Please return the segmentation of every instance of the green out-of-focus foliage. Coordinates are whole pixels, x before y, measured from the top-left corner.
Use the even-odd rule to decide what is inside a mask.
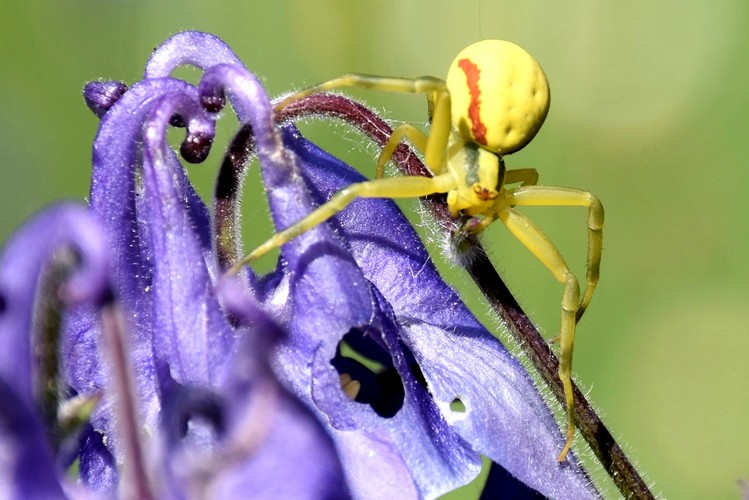
[[[526,149],[506,159],[509,167],[537,167],[542,183],[577,187],[595,192],[603,200],[607,214],[601,284],[579,328],[575,361],[576,377],[658,493],[673,498],[738,498],[738,478],[749,478],[749,139],[749,5],[743,0],[598,2],[391,0],[374,2],[282,0],[266,2],[126,1],[79,0],[31,2],[3,2],[0,18],[0,175],[0,236],[2,240],[29,215],[56,198],[85,199],[90,171],[90,147],[98,122],[82,103],[81,88],[91,78],[138,80],[150,51],[171,34],[184,29],[208,30],[225,39],[275,95],[351,71],[404,76],[444,75],[455,53],[479,38],[504,38],[522,45],[540,61],[551,83],[552,107],[544,128]],[[484,243],[523,304],[550,337],[557,332],[561,286],[498,224],[487,231]],[[526,211],[555,239],[577,273],[584,274],[585,216],[582,210],[540,208]],[[375,150],[353,132],[324,123],[305,128],[322,144],[373,175]],[[421,97],[355,92],[396,120],[425,122],[425,103]],[[245,220],[248,241],[259,240],[253,225],[266,218],[257,185],[248,187]],[[190,174],[207,196],[221,155],[219,148],[204,165],[191,167]],[[480,314],[486,310],[464,274],[452,270],[448,275]],[[232,125],[222,128],[225,143]]]

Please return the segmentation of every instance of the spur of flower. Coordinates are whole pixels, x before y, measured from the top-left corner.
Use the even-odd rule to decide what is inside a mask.
[[[303,138],[291,123],[279,124],[267,95],[256,78],[221,40],[206,33],[184,32],[169,39],[152,54],[143,79],[129,88],[115,82],[91,82],[83,96],[102,121],[93,148],[92,184],[88,209],[75,208],[82,221],[72,225],[97,244],[95,258],[79,240],[71,239],[81,265],[52,295],[65,298],[59,337],[59,359],[47,380],[55,380],[58,407],[80,400],[94,409],[80,413],[80,428],[53,439],[58,418],[49,418],[32,386],[40,371],[29,347],[39,342],[33,322],[35,286],[45,267],[23,265],[53,226],[64,231],[56,222],[29,223],[4,251],[10,263],[0,268],[3,286],[2,335],[13,341],[0,347],[0,393],[14,411],[4,412],[0,438],[9,443],[29,442],[29,448],[14,446],[9,459],[17,474],[0,478],[0,490],[20,494],[44,483],[52,492],[74,496],[84,489],[130,496],[357,498],[433,498],[467,483],[480,472],[482,454],[492,460],[506,487],[557,498],[589,498],[598,495],[574,456],[560,465],[555,456],[565,441],[527,372],[469,312],[454,290],[441,279],[413,228],[389,199],[362,200],[283,245],[276,270],[261,276],[248,267],[231,270],[243,254],[237,210],[248,157],[257,155],[275,229],[291,226],[348,184],[363,180],[358,173]],[[242,125],[225,156],[218,177],[213,210],[209,210],[190,184],[183,163],[165,139],[169,124],[186,129],[180,157],[192,164],[206,160],[213,140],[215,121],[228,100]],[[203,70],[197,86],[171,77],[172,70],[187,63]],[[23,302],[10,302],[5,282],[24,282],[30,290]],[[45,481],[31,484],[41,466],[26,459],[35,450],[44,461]],[[78,477],[76,485],[64,473],[74,462]],[[10,316],[27,320],[5,322]]]

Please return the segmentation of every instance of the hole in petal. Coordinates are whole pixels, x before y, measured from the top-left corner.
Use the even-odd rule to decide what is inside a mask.
[[[348,397],[359,403],[370,405],[377,414],[386,418],[392,417],[399,411],[403,404],[405,393],[401,378],[394,366],[390,354],[369,336],[364,334],[359,330],[353,329],[343,337],[338,346],[337,354],[330,362],[338,372],[341,382],[341,387]]]
[[[465,413],[466,409],[466,407],[462,400],[457,397],[450,403],[450,408],[453,412],[460,413]]]

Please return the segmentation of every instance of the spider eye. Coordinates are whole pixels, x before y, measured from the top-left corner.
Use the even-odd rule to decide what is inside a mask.
[[[550,99],[549,87],[544,72],[534,58],[520,47],[510,42],[497,40],[484,40],[471,45],[462,51],[453,62],[447,75],[447,86],[451,96],[453,125],[460,133],[464,141],[472,142],[500,155],[512,153],[522,148],[536,135],[547,115]]]

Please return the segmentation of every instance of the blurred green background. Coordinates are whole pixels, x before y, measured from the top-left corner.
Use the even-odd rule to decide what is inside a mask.
[[[657,493],[670,498],[739,498],[738,478],[749,478],[749,261],[749,164],[749,64],[749,4],[742,0],[633,2],[451,1],[309,1],[235,2],[59,1],[2,2],[0,18],[0,137],[2,141],[0,196],[0,238],[4,239],[31,214],[60,197],[83,200],[89,191],[90,145],[98,124],[82,102],[80,91],[87,79],[137,80],[152,49],[170,35],[186,28],[210,31],[225,39],[274,95],[352,71],[401,76],[444,75],[455,53],[480,38],[504,38],[522,45],[538,59],[550,80],[553,104],[545,126],[530,146],[508,159],[508,167],[533,166],[540,170],[542,183],[578,187],[600,195],[607,213],[601,283],[588,313],[580,325],[575,360],[575,376]],[[558,328],[560,285],[497,224],[486,233],[485,244],[520,300],[550,337]],[[554,238],[577,273],[584,273],[585,215],[582,210],[537,208],[526,211]],[[422,98],[358,92],[394,120],[425,122]],[[373,175],[373,147],[349,157],[363,139],[336,126],[333,136],[320,139],[332,151],[361,163],[363,172]],[[214,153],[208,163],[189,172],[207,194],[221,154]],[[481,314],[486,310],[460,270],[448,276]],[[251,202],[246,209],[265,217]]]

